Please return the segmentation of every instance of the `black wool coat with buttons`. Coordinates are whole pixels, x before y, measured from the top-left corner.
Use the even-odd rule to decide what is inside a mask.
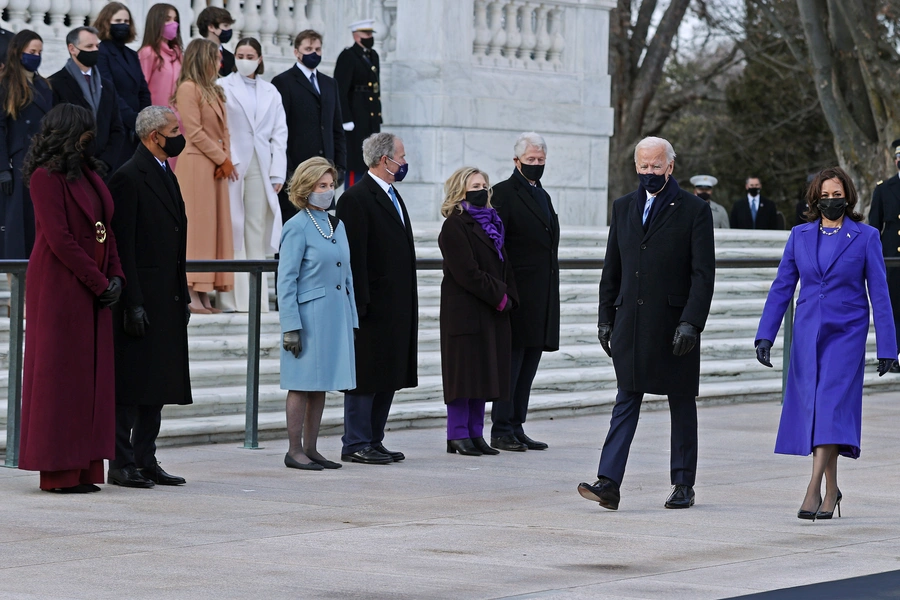
[[[186,307],[189,300],[185,267],[187,221],[183,200],[177,180],[171,169],[164,171],[150,151],[141,143],[133,156],[110,178],[109,189],[116,205],[112,225],[119,248],[119,255],[127,282],[119,302],[113,306],[113,329],[115,344],[116,404],[128,405],[191,404],[192,400],[190,383]],[[143,305],[149,321],[144,338],[128,336],[124,329],[124,309]]]
[[[708,203],[680,189],[670,204],[661,208],[645,233],[641,219],[646,199],[639,190],[614,201],[605,259],[600,285],[599,323],[613,323],[611,346],[618,387],[625,390],[666,395],[699,395],[700,343],[686,355],[677,357],[672,354],[674,332],[681,321],[688,322],[702,331],[707,321],[714,289],[715,255],[712,215]]]
[[[362,153],[362,142],[373,133],[378,133],[383,122],[379,83],[380,69],[379,56],[373,48],[367,55],[359,44],[354,43],[351,47],[345,48],[338,57],[334,71],[334,78],[339,86],[341,109],[344,122],[354,122],[353,131],[346,132],[348,167],[351,171],[359,172],[367,170]]]
[[[895,175],[878,184],[873,192],[873,197],[868,219],[869,224],[880,231],[884,257],[900,257],[900,176]],[[888,285],[895,323],[900,323],[900,267],[887,268]],[[900,343],[900,330],[896,338]]]

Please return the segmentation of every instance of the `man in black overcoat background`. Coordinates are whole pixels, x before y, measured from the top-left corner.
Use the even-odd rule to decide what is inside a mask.
[[[511,177],[493,187],[492,203],[496,208],[504,224],[506,234],[505,243],[515,277],[519,298],[519,307],[510,314],[512,337],[511,368],[511,402],[494,403],[492,407],[491,445],[495,448],[511,451],[542,450],[548,447],[546,443],[534,440],[525,434],[523,424],[526,420],[531,388],[543,351],[558,351],[560,315],[558,251],[559,239],[559,222],[550,197],[540,183],[546,158],[546,143],[542,136],[530,131],[519,136],[514,145],[514,170]]]
[[[112,174],[122,163],[121,153],[125,140],[125,131],[121,118],[114,85],[111,81],[101,78],[100,72],[95,67],[99,59],[99,39],[96,28],[91,27],[78,27],[67,33],[66,40],[70,58],[62,69],[49,77],[50,86],[53,92],[53,106],[63,103],[70,103],[90,110],[95,117],[96,135],[94,141],[93,156],[103,162],[108,168],[104,178],[107,182]]]
[[[730,229],[740,229],[779,230],[778,213],[775,203],[761,195],[761,182],[758,177],[750,176],[745,181],[745,187],[747,191],[747,196],[736,201],[733,206],[730,215]]]
[[[304,30],[297,35],[294,42],[294,53],[298,62],[286,71],[274,77],[271,82],[281,94],[285,111],[288,130],[286,181],[290,181],[293,172],[300,163],[312,157],[323,157],[333,162],[340,178],[335,187],[340,186],[347,166],[345,138],[337,83],[331,78],[319,72],[317,68],[321,60],[322,46],[322,35],[312,30]],[[287,186],[278,194],[283,223],[296,214],[298,210],[288,201]]]
[[[191,404],[187,326],[190,316],[185,266],[187,219],[178,182],[166,159],[177,156],[185,146],[175,115],[168,107],[150,106],[140,112],[136,120],[136,133],[142,142],[134,154],[111,178],[109,187],[116,204],[112,222],[127,283],[120,302],[114,307],[114,329],[116,376],[116,459],[110,462],[108,482],[128,487],[146,487],[185,484],[185,479],[165,473],[157,462],[155,442],[160,428],[162,407],[166,404]]]
[[[334,78],[339,86],[341,109],[347,141],[347,163],[348,171],[345,178],[345,185],[348,189],[363,177],[368,168],[362,156],[362,142],[372,134],[379,132],[382,122],[382,114],[380,90],[380,68],[379,55],[374,49],[374,19],[365,19],[351,24],[350,28],[353,36],[354,44],[341,52],[337,59],[334,71]]]
[[[405,177],[408,168],[403,141],[389,132],[376,133],[363,142],[363,153],[369,169],[362,179],[343,194],[338,201],[336,215],[345,224],[350,250],[353,284],[359,317],[359,328],[355,343],[357,388],[345,392],[342,461],[367,464],[384,464],[404,460],[404,453],[388,451],[383,445],[384,431],[395,390],[417,386],[417,336],[418,322],[416,260],[411,223],[404,203],[394,184]]]
[[[577,490],[584,497],[612,510],[618,509],[621,484],[644,393],[667,395],[671,418],[671,484],[675,487],[665,503],[666,508],[688,508],[693,505],[697,458],[697,420],[696,397],[699,391],[700,355],[700,335],[708,317],[714,288],[715,252],[711,210],[705,201],[680,189],[673,175],[675,152],[668,141],[650,136],[639,142],[635,150],[635,162],[640,184],[636,191],[614,201],[600,289],[598,336],[605,352],[612,357],[616,373],[618,392],[598,469],[598,481],[594,484],[581,483]]]
[[[900,175],[896,173],[886,180],[879,181],[873,192],[873,196],[869,214],[869,224],[881,232],[882,249],[885,258],[893,258],[900,257]],[[896,267],[887,268],[888,284],[895,324],[900,328],[900,268]],[[894,141],[892,145],[896,168],[900,172],[900,139]],[[891,373],[900,373],[900,364],[895,362],[891,369]],[[896,336],[900,343],[900,331]]]

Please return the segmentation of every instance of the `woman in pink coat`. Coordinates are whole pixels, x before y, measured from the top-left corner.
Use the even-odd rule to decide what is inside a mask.
[[[152,5],[147,14],[142,45],[137,53],[143,74],[150,91],[152,105],[167,106],[175,110],[172,101],[182,66],[183,48],[180,32],[180,19],[178,11],[172,4],[160,4]],[[170,165],[174,170],[176,158],[169,158]],[[181,126],[181,121],[179,116],[179,126]]]

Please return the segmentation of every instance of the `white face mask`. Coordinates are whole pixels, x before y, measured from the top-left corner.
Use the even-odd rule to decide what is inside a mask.
[[[334,190],[331,189],[325,192],[311,193],[308,199],[309,203],[313,206],[325,210],[332,210],[334,207]]]
[[[249,77],[256,72],[259,66],[259,60],[239,59],[235,59],[235,65],[237,70],[243,77]]]

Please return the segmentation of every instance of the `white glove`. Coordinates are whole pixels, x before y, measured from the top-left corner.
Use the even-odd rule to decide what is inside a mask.
[[[349,132],[354,130],[355,126],[354,122],[346,122],[342,124],[342,126],[344,130]]]

